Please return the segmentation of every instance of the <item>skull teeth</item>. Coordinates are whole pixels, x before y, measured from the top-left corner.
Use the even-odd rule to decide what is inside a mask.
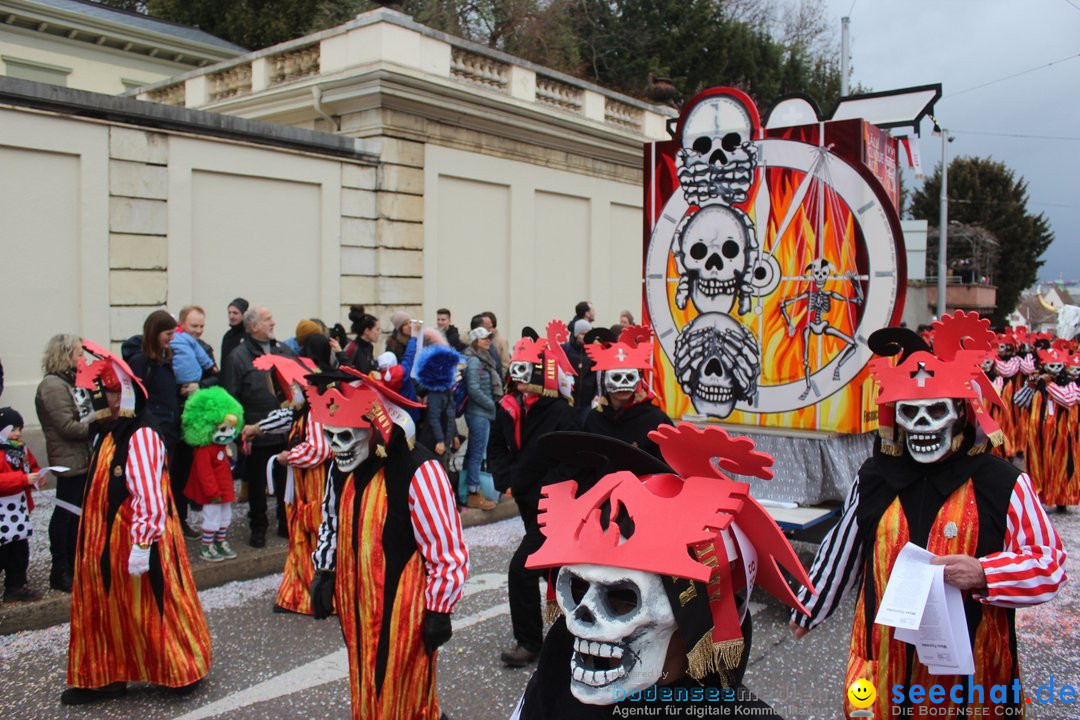
[[[573,678],[577,682],[594,687],[602,687],[628,675],[628,670],[623,661],[623,650],[621,646],[604,642],[590,641],[580,638],[576,638],[574,645],[575,652],[571,661]],[[591,669],[586,667],[586,663],[596,663],[595,658],[603,658],[603,662],[610,663],[614,661],[620,662],[613,667],[605,669]]]
[[[730,294],[736,289],[737,283],[736,279],[732,278],[723,280],[713,279],[698,278],[695,283],[696,289],[704,295],[708,297],[714,297],[721,294]]]
[[[700,382],[694,392],[695,396],[703,400],[710,402],[725,402],[732,399],[733,395],[733,389],[729,387],[712,386],[701,383]]]

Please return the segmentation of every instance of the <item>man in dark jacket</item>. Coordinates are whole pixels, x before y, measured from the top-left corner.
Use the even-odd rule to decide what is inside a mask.
[[[450,310],[446,308],[439,308],[436,313],[436,324],[439,331],[447,341],[448,344],[458,352],[462,352],[466,349],[467,344],[462,342],[459,331],[452,323]]]
[[[243,320],[244,314],[249,310],[249,302],[242,298],[236,298],[228,305],[228,315],[229,329],[222,338],[222,345],[221,360],[222,364],[240,343],[245,335],[245,328]]]
[[[221,385],[243,405],[246,422],[256,424],[279,406],[268,372],[256,369],[253,365],[255,358],[265,353],[293,357],[292,350],[274,339],[273,332],[275,325],[271,311],[266,307],[254,306],[246,312],[243,319],[246,335],[236,349],[226,358],[221,375]],[[285,438],[279,435],[265,434],[255,436],[244,467],[243,480],[247,482],[250,507],[249,514],[251,532],[250,543],[252,547],[264,547],[266,530],[268,526],[265,472],[269,459],[285,449]],[[287,538],[284,501],[284,466],[275,463],[273,470],[274,493],[277,497],[278,534]]]
[[[561,346],[576,375],[573,393],[574,410],[579,424],[583,424],[586,417],[590,411],[596,395],[596,380],[592,361],[585,350],[584,336],[592,330],[591,323],[583,318],[575,322],[570,340]]]

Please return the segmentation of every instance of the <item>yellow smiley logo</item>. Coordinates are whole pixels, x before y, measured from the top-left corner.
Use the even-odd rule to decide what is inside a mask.
[[[874,702],[876,698],[876,689],[870,682],[864,679],[858,679],[848,687],[848,698],[852,705],[857,708],[864,709],[870,707]]]

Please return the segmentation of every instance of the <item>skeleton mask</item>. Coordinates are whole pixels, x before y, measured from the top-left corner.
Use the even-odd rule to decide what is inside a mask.
[[[1011,358],[1014,354],[1014,347],[1009,344],[1000,343],[998,346],[998,353],[999,357],[1003,359],[1007,359]]]
[[[980,368],[984,371],[982,372],[988,373],[993,370],[994,364],[994,360],[989,358],[980,362]]]
[[[683,273],[691,299],[699,312],[727,313],[731,311],[737,294],[742,287],[751,261],[750,252],[757,247],[749,227],[739,213],[724,206],[709,206],[700,210],[689,218],[679,234],[676,256]],[[685,307],[685,299],[680,307]]]
[[[78,412],[80,422],[85,422],[94,412],[92,392],[86,388],[78,387],[73,387],[72,393]]]
[[[532,379],[534,364],[526,361],[515,361],[510,363],[508,370],[509,376],[513,382],[530,383]]]
[[[955,428],[959,427],[963,419],[963,415],[956,401],[948,398],[936,398],[934,399],[901,401],[896,403],[896,423],[906,431],[906,444],[911,457],[921,463],[932,463],[941,460],[950,453]]]
[[[806,268],[818,290],[823,290],[828,280],[830,265],[826,260],[820,259],[815,260]]]
[[[604,392],[611,393],[633,391],[640,381],[640,373],[638,369],[621,369],[619,370],[607,370],[604,374]]]
[[[755,401],[760,370],[759,350],[754,336],[742,325],[726,314],[711,313],[701,315],[678,336],[675,345],[675,367],[677,376],[684,391],[689,395],[697,411],[708,416],[723,418],[729,416],[738,400]]]
[[[1051,362],[1044,365],[1046,372],[1047,372],[1055,376],[1057,376],[1061,374],[1064,368],[1064,362]]]
[[[567,629],[575,638],[571,666],[571,692],[582,703],[604,705],[613,702],[612,687],[616,682],[627,695],[648,688],[660,679],[672,634],[676,628],[676,621],[659,574],[604,566],[579,564],[561,567],[556,583],[556,600],[566,619]]]
[[[218,425],[212,434],[211,440],[214,444],[221,445],[226,445],[234,440],[236,433],[237,418],[233,415],[228,415],[222,423]]]
[[[370,450],[371,429],[348,428],[324,426],[324,435],[327,440],[334,455],[336,466],[343,472],[347,473],[352,471],[368,458]]]
[[[728,204],[744,202],[753,180],[757,149],[751,140],[753,131],[749,114],[738,104],[733,103],[720,106],[703,104],[691,112],[682,131],[681,150],[677,152],[678,174],[688,203],[700,205],[716,199]]]
[[[1076,381],[1074,380],[1080,379],[1080,365],[1069,365],[1066,370],[1067,370],[1067,374],[1070,379]]]

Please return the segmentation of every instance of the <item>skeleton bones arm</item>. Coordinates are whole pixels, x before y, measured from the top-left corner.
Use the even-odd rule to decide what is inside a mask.
[[[789,331],[789,335],[793,335],[795,328],[786,308],[801,300],[808,300],[810,296],[809,292],[798,294],[787,299],[782,302],[780,309],[786,325]]]

